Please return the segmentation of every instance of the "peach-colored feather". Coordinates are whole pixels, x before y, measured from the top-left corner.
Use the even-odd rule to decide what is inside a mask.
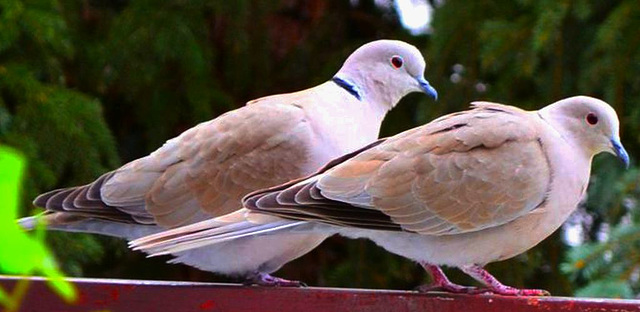
[[[531,211],[541,204],[549,187],[550,169],[537,134],[541,126],[539,118],[534,114],[511,107],[494,104],[485,104],[466,112],[447,116],[401,136],[388,138],[385,142],[339,165],[323,174],[317,183],[317,188],[328,198],[383,212],[405,230],[422,234],[441,235],[471,232],[503,224]]]

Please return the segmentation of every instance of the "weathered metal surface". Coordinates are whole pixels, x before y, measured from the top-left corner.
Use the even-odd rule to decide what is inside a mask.
[[[29,288],[19,311],[134,311],[138,312],[155,311],[279,311],[314,312],[319,311],[346,312],[369,311],[367,312],[416,311],[462,312],[467,311],[503,311],[514,312],[543,311],[586,311],[598,312],[613,311],[617,312],[632,311],[640,311],[640,300],[575,299],[558,297],[536,298],[517,298],[485,295],[477,296],[441,294],[421,294],[414,292],[379,290],[317,288],[271,288],[249,287],[227,284],[125,280],[73,279],[80,292],[79,300],[72,306],[63,302],[48,288],[41,278],[30,278]],[[5,290],[10,289],[16,284],[17,277],[0,276],[0,284]]]

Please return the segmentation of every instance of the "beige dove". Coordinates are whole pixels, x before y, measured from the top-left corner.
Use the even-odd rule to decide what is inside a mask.
[[[367,238],[391,252],[419,262],[433,276],[433,284],[422,286],[421,290],[440,289],[455,292],[492,292],[505,295],[544,295],[546,291],[533,289],[518,289],[503,285],[482,268],[485,264],[510,258],[531,248],[555,231],[578,205],[587,188],[592,157],[601,152],[614,153],[628,165],[629,158],[619,139],[619,122],[615,111],[603,101],[585,96],[577,96],[558,101],[538,111],[525,111],[514,107],[478,101],[471,110],[443,116],[425,125],[376,142],[358,151],[334,160],[314,175],[276,187],[250,194],[244,200],[245,209],[230,215],[142,238],[130,245],[156,255],[226,242],[249,235],[269,235],[273,233],[336,233],[353,238]],[[456,267],[486,285],[486,290],[452,284],[439,268],[443,265]]]
[[[421,90],[436,99],[437,93],[423,77],[426,65],[422,54],[413,46],[402,41],[380,40],[363,45],[351,54],[332,79],[318,86],[294,93],[274,95],[251,101],[245,106],[193,127],[165,144],[150,155],[133,161],[114,171],[107,173],[88,185],[57,190],[38,196],[33,204],[47,209],[43,215],[50,229],[96,233],[126,238],[130,240],[163,230],[226,214],[241,208],[240,199],[251,191],[279,184],[310,174],[331,159],[352,151],[376,140],[385,114],[406,94]],[[210,271],[247,277],[251,281],[266,285],[297,285],[297,282],[272,277],[268,274],[319,245],[328,235],[320,233],[307,233],[302,235],[267,236],[182,252],[173,260]],[[25,228],[34,227],[34,217],[19,220]]]

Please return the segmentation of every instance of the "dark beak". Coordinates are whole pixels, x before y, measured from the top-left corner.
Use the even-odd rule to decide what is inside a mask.
[[[623,146],[622,145],[619,139],[612,139],[611,142],[613,151],[617,156],[625,165],[628,170],[630,163],[629,155]]]
[[[436,89],[432,87],[426,79],[422,77],[418,77],[417,80],[421,89],[424,92],[432,98],[437,101],[438,95]]]

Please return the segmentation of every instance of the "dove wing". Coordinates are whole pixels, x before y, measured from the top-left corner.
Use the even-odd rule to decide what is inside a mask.
[[[131,162],[117,170],[106,174],[91,184],[75,188],[53,191],[39,196],[34,203],[51,211],[69,212],[86,217],[97,217],[122,222],[132,222],[173,227],[192,222],[209,216],[219,216],[240,208],[240,199],[250,191],[282,183],[309,173],[304,167],[311,156],[310,146],[316,138],[305,112],[300,106],[290,104],[302,96],[295,93],[264,98],[250,102],[245,107],[222,115],[215,119],[198,125],[166,143],[159,149],[148,156]]]
[[[250,195],[246,200],[247,208],[292,219],[314,220],[346,226],[407,231],[430,235],[442,235],[472,232],[504,224],[532,211],[543,203],[549,188],[551,176],[550,167],[538,134],[542,126],[536,115],[514,108],[497,104],[484,103],[477,105],[475,109],[442,117],[426,125],[389,138],[384,142],[359,153],[321,174],[273,193]]]

